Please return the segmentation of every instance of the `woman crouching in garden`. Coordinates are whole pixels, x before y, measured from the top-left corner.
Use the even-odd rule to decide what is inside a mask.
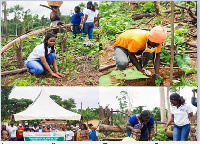
[[[185,103],[185,99],[178,94],[176,93],[174,93],[170,95],[170,101],[172,106],[171,113],[172,113],[171,117],[168,122],[165,128],[165,132],[167,131],[167,127],[171,124],[172,121],[174,121],[173,136],[173,141],[188,141],[188,140],[190,129],[193,134],[195,132],[194,123],[195,119],[194,121],[193,111],[190,105],[186,104]],[[191,120],[191,124],[190,126],[190,122],[189,117]]]
[[[26,67],[29,68],[29,72],[32,74],[41,74],[44,72],[48,72],[53,76],[57,78],[65,77],[64,76],[64,75],[60,73],[59,73],[56,61],[55,57],[56,59],[55,51],[54,47],[56,40],[55,36],[51,33],[47,33],[46,37],[45,35],[44,43],[41,44],[35,47],[31,53],[28,58],[25,62],[26,63]],[[55,73],[51,70],[50,65],[53,65],[55,72]]]

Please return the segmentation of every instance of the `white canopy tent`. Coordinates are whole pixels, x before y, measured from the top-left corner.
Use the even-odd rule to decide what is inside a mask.
[[[81,115],[70,111],[63,108],[53,101],[49,96],[44,90],[41,90],[40,94],[38,96],[32,104],[25,110],[16,114],[14,114],[15,121],[23,120],[27,120],[44,119],[50,119],[75,120],[79,120],[81,119]]]

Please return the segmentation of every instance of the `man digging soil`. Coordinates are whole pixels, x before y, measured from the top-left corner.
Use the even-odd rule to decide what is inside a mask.
[[[119,70],[125,70],[127,67],[129,62],[129,58],[132,63],[137,69],[139,71],[147,75],[151,75],[151,73],[143,68],[148,64],[148,62],[151,58],[153,55],[153,60],[155,72],[155,78],[159,78],[161,77],[159,73],[160,63],[160,55],[162,44],[162,43],[166,41],[167,37],[167,30],[162,26],[155,26],[149,33],[149,31],[137,29],[133,30],[129,30],[121,34],[116,38],[116,42],[113,46],[116,60],[116,65]],[[139,61],[139,63],[135,55],[141,55],[141,57]]]

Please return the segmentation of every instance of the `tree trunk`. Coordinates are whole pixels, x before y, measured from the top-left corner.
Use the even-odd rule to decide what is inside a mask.
[[[7,25],[7,21],[6,8],[6,0],[4,3],[4,27],[5,31],[6,41],[8,41],[8,34]]]
[[[99,107],[99,112],[100,118],[102,123],[104,124],[105,118],[106,120],[104,110],[102,106]]]
[[[156,14],[158,15],[162,15],[160,13],[160,2],[158,1],[154,1],[156,10]]]
[[[17,21],[16,24],[16,28],[15,26],[16,35],[16,39],[17,37]]]
[[[167,104],[168,114],[168,119],[170,119],[171,115],[171,109],[170,105],[169,94],[170,89],[171,88],[167,87],[167,98],[166,96],[167,100]]]
[[[165,104],[165,98],[164,87],[160,87],[159,89],[160,93],[160,104],[161,118],[161,122],[166,122],[167,121],[166,117]]]
[[[117,132],[125,131],[125,127],[121,127],[121,129],[117,126],[112,126],[103,124],[99,124],[99,131],[104,131]]]
[[[174,1],[172,1],[171,4],[171,56],[170,71],[170,86],[172,86],[173,74],[173,70],[174,56]]]
[[[25,18],[23,21],[23,35],[25,32]]]
[[[15,47],[16,55],[18,64],[18,68],[23,68],[24,67],[24,63],[23,60],[21,46],[22,48],[22,41],[20,41],[20,43],[19,48],[16,44]]]

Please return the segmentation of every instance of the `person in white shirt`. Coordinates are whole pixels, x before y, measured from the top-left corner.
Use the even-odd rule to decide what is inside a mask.
[[[95,7],[90,0],[87,4],[87,8],[84,12],[83,30],[84,36],[88,35],[88,36],[90,40],[93,39],[93,34],[94,24],[97,20],[97,13],[95,12],[96,8]]]
[[[29,72],[33,74],[41,74],[46,70],[53,76],[57,78],[65,77],[64,76],[64,75],[60,73],[59,73],[57,65],[55,51],[54,46],[56,41],[56,37],[51,33],[47,33],[46,37],[45,35],[44,43],[41,44],[35,47],[29,56],[27,60],[25,60],[26,66],[28,69],[29,67]],[[50,65],[53,65],[55,72],[52,71],[50,67]]]
[[[172,114],[171,117],[166,125],[165,129],[165,133],[167,131],[167,127],[171,124],[172,121],[174,121],[173,136],[173,141],[187,141],[189,136],[190,128],[192,133],[196,132],[195,131],[194,123],[195,121],[193,114],[193,110],[192,110],[191,106],[185,103],[185,99],[178,94],[176,93],[174,93],[170,95],[170,101],[172,106],[171,111]],[[190,125],[190,121],[191,119],[191,127]],[[190,120],[189,119],[190,117]]]
[[[16,132],[17,132],[17,128],[18,127],[14,126],[14,122],[11,121],[10,123],[10,127],[9,125],[7,129],[8,130],[11,136],[10,137],[10,141],[17,141]]]
[[[65,134],[66,140],[67,141],[74,141],[74,132],[72,131],[71,130],[69,126],[68,127],[67,125]]]

